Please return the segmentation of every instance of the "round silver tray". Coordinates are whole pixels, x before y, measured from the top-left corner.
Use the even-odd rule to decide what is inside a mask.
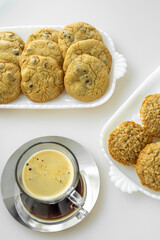
[[[30,214],[25,211],[23,207],[17,207],[17,198],[15,188],[16,190],[15,169],[17,160],[25,150],[31,146],[36,143],[43,142],[56,142],[62,144],[67,147],[73,152],[77,159],[79,164],[80,169],[80,173],[84,181],[86,186],[85,201],[83,208],[89,213],[90,213],[95,204],[98,197],[100,186],[100,181],[99,172],[96,164],[94,160],[90,154],[83,146],[76,142],[70,139],[62,137],[56,136],[45,136],[47,137],[42,137],[34,139],[26,143],[16,150],[9,159],[5,166],[2,174],[1,183],[1,190],[4,203],[6,207],[10,213],[18,222],[27,227],[34,230],[44,232],[54,232],[63,230],[71,227],[77,224],[83,220],[87,216],[82,217],[81,213],[82,209],[78,209],[74,214],[69,217],[56,221],[52,222],[42,221],[39,219],[33,219]]]

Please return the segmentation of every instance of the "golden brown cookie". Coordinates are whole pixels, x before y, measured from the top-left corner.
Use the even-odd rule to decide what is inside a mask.
[[[138,156],[140,152],[147,144],[152,142],[153,140],[152,138],[146,130],[140,125],[132,121],[127,121],[122,123],[121,123],[118,128],[115,129],[109,136],[108,143],[108,147],[110,154],[115,160],[124,165],[132,165],[136,164]]]
[[[142,184],[147,187],[151,189],[156,191],[160,191],[160,142],[155,142],[157,143],[152,143],[147,145],[140,153],[137,161],[136,168],[137,174]]]
[[[18,45],[13,42],[11,42],[4,40],[0,40],[0,59],[7,61],[7,62],[11,62],[17,65],[19,65],[19,56],[21,55],[22,51],[22,50]]]
[[[20,57],[19,62],[20,66],[22,66],[22,65],[25,61],[30,55],[38,55],[48,57],[50,57],[56,60],[61,67],[63,64],[63,58],[61,54],[60,50],[57,43],[53,42],[54,41],[40,40],[36,40],[31,42],[27,45],[26,46]]]
[[[66,54],[63,66],[63,71],[64,69],[65,73],[70,63],[78,56],[82,54],[88,54],[97,58],[104,62],[104,64],[108,67],[108,71],[109,73],[111,68],[112,62],[112,57],[109,51],[102,41],[100,41],[93,39],[86,39],[88,40],[78,41],[78,42],[71,45],[68,50]]]
[[[152,136],[156,137],[160,137],[160,94],[154,94],[146,97],[142,104],[140,111],[142,123],[145,128],[147,128],[147,130]]]
[[[65,56],[69,47],[73,44],[79,41],[89,39],[95,39],[101,41],[102,41],[102,38],[100,34],[96,28],[89,24],[84,22],[77,22],[66,26],[60,31],[58,38],[58,44],[64,58],[65,58]]]
[[[69,66],[66,72],[64,80],[65,88],[68,94],[72,96],[74,98],[80,101],[87,102],[93,101],[103,96],[105,93],[108,87],[109,82],[108,69],[104,63],[102,61],[95,57],[85,54],[81,54],[83,55],[78,56]]]
[[[51,28],[40,28],[30,35],[29,36],[26,42],[26,44],[27,44],[32,41],[39,40],[46,40],[53,41],[57,43],[58,43],[58,37],[59,31],[56,30]]]
[[[57,61],[49,57],[44,57],[36,55],[31,55],[33,56],[28,57],[24,64],[23,63],[21,71],[22,77],[21,87],[24,94],[31,100],[35,102],[44,102],[49,101],[56,98],[61,94],[64,89],[63,74],[63,72],[57,62]]]
[[[12,63],[8,62],[5,61],[0,59],[0,104],[5,104],[11,102],[17,98],[20,95],[21,91],[20,82],[21,84],[21,77],[20,68],[16,65]]]
[[[23,50],[24,46],[25,45],[23,40],[21,39],[19,35],[13,32],[0,32],[0,40],[4,40],[9,41],[15,43]]]

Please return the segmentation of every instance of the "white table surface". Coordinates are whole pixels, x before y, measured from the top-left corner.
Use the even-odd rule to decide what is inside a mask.
[[[112,115],[139,85],[160,63],[160,1],[156,0],[134,0],[130,1],[126,0],[72,0],[68,1],[30,0],[26,1],[14,0],[0,0],[0,26],[33,25],[41,24],[64,25],[77,21],[85,21],[107,32],[112,38],[115,44],[116,50],[124,55],[127,59],[128,67],[125,77],[118,80],[114,94],[108,102],[99,107],[90,109],[54,110],[0,110],[0,141],[1,145],[0,174],[1,174],[4,166],[11,154],[21,145],[27,141],[37,137],[51,135],[56,135],[68,137],[73,139],[84,145],[91,153],[95,159],[99,169],[101,178],[101,186],[99,198],[94,208],[88,217],[79,224],[72,228],[61,232],[48,234],[32,231],[22,226],[14,220],[5,207],[1,196],[0,201],[0,239],[9,239],[9,235],[13,240],[20,239],[26,240],[47,239],[75,239],[79,240],[89,238],[93,240],[100,239],[116,240],[123,239],[123,240],[142,239],[146,240],[159,238],[160,206],[160,202],[146,196],[139,192],[132,194],[123,193],[115,187],[108,176],[109,166],[100,149],[99,142],[99,136],[101,128]]]

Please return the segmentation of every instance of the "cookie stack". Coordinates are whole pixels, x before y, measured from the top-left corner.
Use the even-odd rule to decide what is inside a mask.
[[[108,147],[110,154],[115,160],[124,165],[135,165],[137,174],[142,184],[147,187],[151,189],[156,191],[160,191],[160,142],[158,138],[160,137],[160,94],[154,94],[146,97],[142,104],[140,111],[143,126],[132,121],[127,121],[120,124],[110,135],[108,141]],[[159,141],[153,144],[153,140]],[[153,139],[154,136],[157,139]]]
[[[58,97],[63,92],[64,88],[68,94],[79,101],[88,102],[93,101],[103,96],[107,90],[109,83],[109,75],[112,63],[112,58],[110,52],[104,44],[101,35],[95,27],[83,22],[78,22],[65,26],[59,33],[56,29],[48,28],[39,29],[30,35],[29,35],[24,48],[24,41],[15,33],[4,32],[0,33],[0,59],[2,59],[0,69],[1,78],[0,83],[0,103],[7,103],[17,98],[22,90],[25,96],[32,101],[42,103],[52,100]],[[9,72],[5,69],[13,69],[16,73]],[[20,71],[19,66],[21,69],[21,77],[20,75]],[[18,71],[19,77],[17,77],[17,73]],[[10,84],[12,80],[14,83]],[[16,76],[16,81],[14,76]]]
[[[73,23],[63,28],[59,34],[58,40],[58,44],[64,58],[63,70],[65,71],[64,83],[67,93],[77,100],[87,102],[93,101],[103,96],[108,88],[109,82],[109,73],[111,68],[112,62],[112,58],[110,52],[104,44],[101,36],[97,29],[90,25],[86,23],[82,22],[76,22],[78,23]]]
[[[21,67],[22,80],[21,87],[24,94],[31,100],[35,102],[45,102],[57,98],[63,91],[65,89],[69,95],[78,100],[88,102],[99,98],[104,95],[108,87],[109,81],[109,74],[112,62],[112,58],[110,53],[103,42],[100,33],[92,26],[83,22],[78,22],[66,26],[59,32],[53,29],[39,29],[29,36],[26,42],[25,48],[19,60],[19,63]]]
[[[52,100],[56,98],[63,92],[64,88],[64,84],[62,67],[63,63],[63,58],[59,49],[58,44],[58,36],[59,32],[57,30],[49,28],[42,29],[37,30],[29,36],[26,42],[24,50],[19,60],[19,63],[21,67],[21,71],[22,77],[21,87],[23,92],[31,101],[38,102],[43,103],[41,102],[46,102]]]
[[[15,33],[11,32],[0,32],[0,104],[5,104],[10,102],[14,100],[20,95],[21,91],[21,85],[20,87],[21,81],[21,77],[19,65],[19,58],[21,54],[24,47],[24,43],[22,39]]]

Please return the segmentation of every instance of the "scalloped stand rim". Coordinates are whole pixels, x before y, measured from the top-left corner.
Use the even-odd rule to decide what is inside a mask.
[[[119,188],[122,192],[126,192],[130,194],[134,192],[137,192],[138,190],[138,188],[135,183],[134,183],[127,177],[117,168],[110,162],[109,173],[110,178],[111,180],[117,188]]]

